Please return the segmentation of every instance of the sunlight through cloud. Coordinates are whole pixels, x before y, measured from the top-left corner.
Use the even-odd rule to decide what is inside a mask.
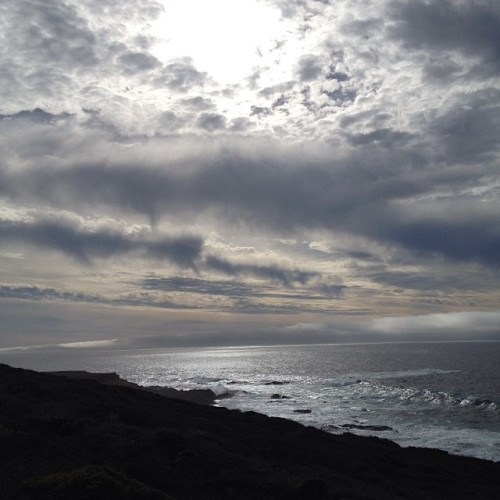
[[[281,20],[279,9],[254,0],[241,0],[237,2],[230,0],[216,0],[209,2],[202,0],[163,0],[165,12],[153,25],[152,34],[159,40],[153,50],[154,55],[163,61],[178,57],[190,56],[198,70],[207,72],[219,81],[232,83],[251,73],[252,67],[262,62],[262,58],[279,43],[278,39],[286,32],[287,24]]]

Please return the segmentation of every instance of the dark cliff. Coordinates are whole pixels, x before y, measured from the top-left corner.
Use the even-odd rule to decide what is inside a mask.
[[[231,499],[495,499],[500,491],[500,464],[471,458],[453,456],[439,450],[403,448],[387,440],[355,436],[351,434],[333,435],[286,420],[195,404],[124,386],[107,385],[93,380],[80,380],[12,368],[0,364],[0,491],[5,499],[61,500],[98,499]]]

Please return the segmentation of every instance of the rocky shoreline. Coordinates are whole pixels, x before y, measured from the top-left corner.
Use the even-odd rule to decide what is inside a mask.
[[[399,499],[495,499],[500,489],[500,463],[452,455],[438,450],[401,447],[385,439],[350,434],[334,435],[287,420],[211,406],[208,394],[181,394],[188,391],[162,392],[163,388],[142,388],[121,379],[115,374],[90,374],[86,372],[40,373],[0,365],[0,491],[6,500],[162,499],[334,499],[338,500]],[[198,398],[197,404],[181,399]]]
[[[103,373],[93,373],[85,371],[58,371],[54,372],[46,372],[53,375],[61,376],[75,380],[92,380],[107,385],[127,387],[145,391],[155,393],[168,398],[175,399],[180,399],[202,405],[210,405],[215,404],[217,400],[230,396],[229,394],[217,395],[209,389],[202,389],[180,390],[171,387],[155,386],[141,386],[121,378],[118,374],[113,372]]]

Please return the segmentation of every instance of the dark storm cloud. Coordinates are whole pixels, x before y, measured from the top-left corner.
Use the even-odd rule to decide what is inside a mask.
[[[390,13],[396,24],[389,29],[392,36],[403,41],[411,49],[422,49],[441,52],[448,51],[457,51],[474,58],[479,57],[483,67],[477,70],[482,72],[486,70],[498,73],[500,69],[500,5],[497,1],[485,0],[469,0],[457,1],[445,0],[437,1],[409,0],[403,1],[399,0],[391,3]]]
[[[203,241],[195,237],[152,239],[139,235],[129,235],[110,230],[102,229],[92,231],[74,226],[67,222],[58,220],[52,221],[25,222],[0,220],[0,236],[2,243],[19,242],[51,250],[57,250],[84,263],[88,263],[97,258],[107,258],[135,252],[143,253],[150,257],[162,259],[164,258],[182,266],[192,267],[200,255]]]

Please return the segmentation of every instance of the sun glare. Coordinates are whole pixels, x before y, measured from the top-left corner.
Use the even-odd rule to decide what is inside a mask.
[[[262,62],[262,58],[279,44],[279,37],[286,32],[285,24],[281,21],[278,9],[257,0],[163,0],[165,12],[153,27],[153,35],[159,40],[153,52],[155,56],[164,61],[177,57],[191,56],[198,70],[205,71],[220,82],[233,83],[250,74],[254,66]]]

